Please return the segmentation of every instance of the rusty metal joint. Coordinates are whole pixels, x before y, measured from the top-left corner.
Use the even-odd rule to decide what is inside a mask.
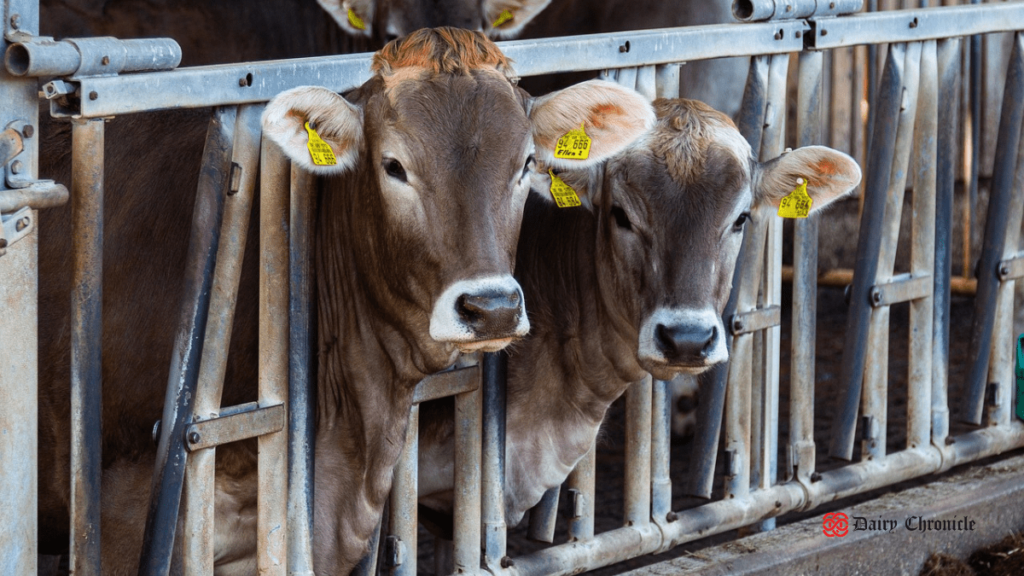
[[[902,274],[892,278],[888,283],[877,284],[870,289],[869,296],[871,306],[875,308],[926,298],[932,293],[932,277],[928,275],[920,275]]]
[[[586,497],[584,493],[577,489],[569,489],[568,492],[570,500],[572,519],[582,518],[584,516],[586,509]]]
[[[748,312],[734,314],[729,321],[729,325],[732,335],[738,335],[754,332],[781,325],[781,307],[778,305],[774,305],[767,308],[758,309]]]
[[[1016,257],[999,262],[997,269],[997,275],[1000,282],[1017,279],[1024,277],[1024,255],[1018,254]]]
[[[7,165],[19,155],[23,152],[23,145],[22,134],[14,127],[10,126],[0,133],[0,164]]]
[[[185,430],[186,447],[190,451],[195,451],[250,438],[258,437],[280,431],[286,426],[286,411],[283,404],[277,404],[265,407],[254,407],[238,412],[192,423]]]
[[[406,547],[404,542],[397,536],[393,535],[388,535],[385,541],[385,556],[384,563],[387,568],[395,568],[402,565],[405,561],[406,553]]]
[[[0,256],[4,255],[7,248],[29,234],[34,228],[35,221],[32,212],[30,208],[25,207],[9,215],[0,215]]]
[[[426,377],[417,384],[414,394],[413,403],[416,404],[436,399],[455,395],[476,390],[480,384],[481,375],[479,366],[469,366],[471,367],[459,368],[434,374]]]

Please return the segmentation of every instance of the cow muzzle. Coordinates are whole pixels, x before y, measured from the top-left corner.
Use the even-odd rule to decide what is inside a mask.
[[[462,351],[495,351],[505,347],[515,339],[527,335],[530,326],[526,313],[522,291],[519,285],[511,276],[505,275],[458,281],[447,288],[435,302],[429,326],[430,336],[437,341],[457,344]]]
[[[673,373],[699,373],[714,365],[727,360],[728,356],[725,340],[724,328],[718,315],[712,309],[658,308],[644,323],[640,331],[638,357],[646,369],[666,375]]]

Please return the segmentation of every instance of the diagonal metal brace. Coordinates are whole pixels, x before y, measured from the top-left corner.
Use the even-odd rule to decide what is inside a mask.
[[[286,422],[286,411],[283,403],[266,407],[255,407],[236,413],[196,422],[187,427],[185,431],[186,448],[191,452],[237,441],[261,436],[282,430]]]

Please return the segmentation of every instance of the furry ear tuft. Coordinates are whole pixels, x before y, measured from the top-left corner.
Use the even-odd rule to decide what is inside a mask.
[[[336,174],[355,168],[364,143],[362,110],[332,91],[317,86],[302,86],[280,93],[268,103],[262,118],[263,134],[278,145],[293,163],[312,173],[321,174]],[[331,147],[337,161],[335,165],[325,166],[314,164],[308,146],[309,136],[305,128],[307,121],[314,127],[319,137]]]

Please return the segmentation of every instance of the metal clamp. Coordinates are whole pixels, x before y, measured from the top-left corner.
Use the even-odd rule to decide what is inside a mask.
[[[395,535],[388,535],[385,540],[385,557],[384,562],[386,567],[391,568],[395,568],[402,565],[405,561],[406,551],[406,547],[403,541]]]
[[[758,331],[768,328],[781,325],[781,308],[777,305],[766,308],[758,309],[748,312],[735,314],[730,318],[729,323],[730,331],[734,336]]]
[[[870,289],[869,294],[871,306],[876,308],[924,298],[932,294],[932,277],[928,275],[913,276],[909,274],[902,274],[893,278],[890,282],[876,285]]]
[[[0,257],[6,253],[6,248],[29,234],[34,228],[34,218],[30,208],[25,207],[9,215],[0,215]]]

